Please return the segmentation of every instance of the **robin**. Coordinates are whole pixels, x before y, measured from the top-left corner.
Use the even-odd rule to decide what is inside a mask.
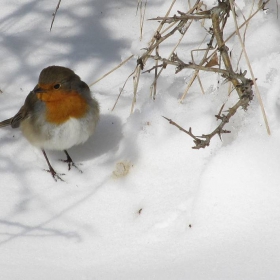
[[[20,128],[23,134],[31,144],[41,149],[46,160],[51,174],[56,181],[58,179],[63,181],[58,174],[53,168],[50,163],[45,150],[60,150],[65,152],[67,159],[62,161],[68,163],[68,171],[72,166],[77,167],[66,150],[74,146],[84,143],[93,134],[99,118],[99,103],[91,96],[89,86],[79,78],[71,69],[60,66],[49,66],[41,71],[37,85],[27,96],[24,104],[15,116],[4,121],[0,122],[0,127],[10,126],[13,128]]]

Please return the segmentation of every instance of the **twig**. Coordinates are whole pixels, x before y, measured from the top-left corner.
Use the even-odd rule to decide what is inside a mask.
[[[222,74],[226,78],[233,78],[243,80],[245,79],[244,76],[247,73],[234,73],[236,72],[229,73],[229,71],[224,69],[209,67],[207,67],[195,64],[189,63],[185,63],[178,58],[177,54],[173,54],[170,60],[160,57],[154,55],[150,55],[147,57],[157,60],[161,61],[165,64],[176,66],[176,73],[177,73],[184,69],[189,69],[200,70],[210,72],[218,73]]]
[[[177,0],[173,0],[170,6],[169,7],[168,11],[166,12],[165,17],[169,17],[167,16],[171,13],[170,12],[174,5]],[[166,22],[163,20],[160,24],[155,33],[154,34],[155,36],[155,34],[160,32],[163,27],[163,26]],[[154,35],[152,39],[149,44],[150,45],[152,45],[154,43],[155,39],[155,38]]]
[[[230,119],[236,112],[238,108],[242,107],[247,103],[247,99],[240,99],[234,106],[229,109],[227,114],[226,115],[222,114],[221,116],[221,112],[223,108],[223,105],[218,115],[216,115],[216,119],[221,120],[221,122],[218,127],[209,134],[198,136],[194,136],[190,127],[188,131],[184,129],[172,120],[165,117],[164,118],[169,121],[170,124],[174,125],[182,131],[189,135],[190,136],[194,139],[195,146],[191,148],[196,149],[205,148],[210,145],[211,140],[215,135],[219,135],[220,140],[221,139],[221,135],[226,133],[230,133],[231,132],[222,128],[228,123]]]
[[[164,20],[167,22],[165,23],[170,23],[179,21],[183,21],[191,19],[198,20],[209,18],[208,19],[210,18],[210,12],[208,13],[203,13],[191,14],[187,14],[179,16],[175,15],[172,17],[162,17],[152,18],[148,20]]]
[[[52,28],[56,15],[57,12],[59,8],[61,1],[62,0],[59,0],[54,13],[53,14],[52,22],[51,23],[50,30],[51,32]]]
[[[168,118],[164,116],[161,116],[165,119],[172,125],[176,126],[178,129],[184,132],[193,138],[195,142],[197,139],[197,137],[192,134],[192,130],[190,127],[188,131],[183,128],[175,122]]]
[[[129,79],[135,72],[135,69],[127,78],[122,88],[121,89],[119,94],[111,110],[112,112],[114,110],[119,99],[121,94],[122,94],[123,91],[126,84]]]
[[[105,74],[89,85],[89,87],[90,87],[97,83],[113,72],[129,61],[133,56],[132,54],[131,56],[130,56],[123,61],[118,65]]]

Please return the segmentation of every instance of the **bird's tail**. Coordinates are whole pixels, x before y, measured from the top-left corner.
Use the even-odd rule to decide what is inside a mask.
[[[5,120],[1,122],[0,123],[0,128],[5,127],[11,125],[12,118],[10,118]]]

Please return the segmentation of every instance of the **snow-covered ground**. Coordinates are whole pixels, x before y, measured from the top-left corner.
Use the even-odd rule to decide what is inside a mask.
[[[246,35],[246,47],[261,93],[272,133],[268,137],[257,99],[252,101],[247,112],[238,111],[226,128],[232,133],[224,135],[222,143],[217,136],[208,148],[194,151],[192,139],[162,118],[166,116],[186,128],[192,127],[195,135],[212,131],[218,125],[215,117],[223,102],[227,100],[228,84],[218,83],[219,77],[208,73],[200,73],[206,92],[203,96],[196,81],[182,105],[178,102],[192,73],[186,70],[174,75],[173,67],[167,67],[159,81],[156,101],[150,99],[150,86],[154,75],[146,73],[141,76],[135,111],[130,115],[133,84],[129,81],[114,111],[111,110],[124,82],[135,66],[136,58],[90,88],[101,106],[101,117],[95,134],[86,144],[68,150],[72,157],[82,170],[83,174],[74,169],[68,172],[66,164],[59,161],[65,155],[61,152],[47,152],[56,171],[66,173],[64,182],[57,182],[44,170],[46,163],[41,152],[29,144],[18,131],[7,128],[0,130],[0,279],[11,280],[24,279],[28,280],[159,279],[190,280],[223,279],[278,279],[280,273],[280,33],[276,2],[271,0],[268,11],[261,11],[250,21]],[[0,120],[13,116],[23,103],[26,96],[36,85],[39,73],[44,67],[55,64],[70,67],[86,82],[90,84],[132,54],[138,55],[157,27],[158,22],[145,21],[143,42],[139,42],[139,17],[136,13],[137,1],[125,0],[62,0],[51,33],[49,29],[57,0],[44,1],[28,0],[3,0],[1,4],[0,27],[0,70]],[[186,60],[190,60],[188,49],[198,48],[206,33],[197,21],[188,32],[188,36],[176,53]],[[164,15],[172,1],[150,0],[147,5],[146,18]],[[237,37],[228,43],[233,53],[233,62],[238,60],[241,49]],[[178,10],[187,11],[187,1],[178,0],[174,6],[171,16]],[[248,15],[253,1],[237,1],[244,14]],[[160,50],[165,53],[177,43],[175,39]],[[225,33],[230,34],[234,29],[231,17]],[[237,98],[233,93],[226,106],[233,105]],[[242,70],[248,69],[243,58],[240,63]],[[216,1],[206,0],[207,7],[212,7]]]

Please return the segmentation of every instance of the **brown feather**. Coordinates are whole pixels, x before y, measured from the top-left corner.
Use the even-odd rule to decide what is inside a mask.
[[[11,125],[11,122],[13,118],[10,118],[5,120],[1,122],[0,123],[0,128],[3,127],[5,127]]]

